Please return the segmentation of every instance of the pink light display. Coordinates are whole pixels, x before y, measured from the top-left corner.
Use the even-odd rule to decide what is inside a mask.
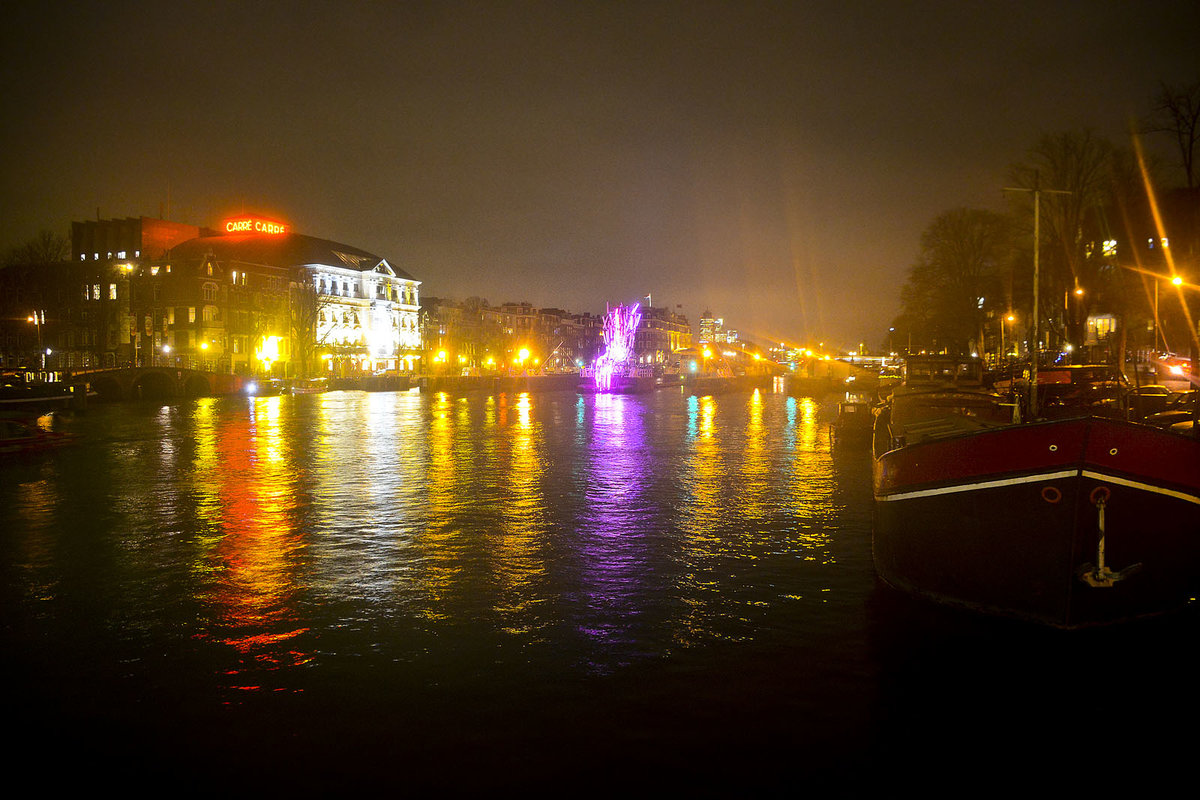
[[[613,390],[613,376],[621,369],[628,366],[634,356],[634,340],[641,318],[640,303],[628,307],[619,305],[609,309],[605,319],[603,333],[605,349],[595,363],[594,377],[596,392],[609,392]]]

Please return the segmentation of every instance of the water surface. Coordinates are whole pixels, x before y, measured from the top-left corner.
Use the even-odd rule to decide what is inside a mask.
[[[644,395],[333,393],[292,397],[204,399],[172,405],[102,405],[48,424],[83,436],[69,449],[0,464],[0,497],[6,520],[0,543],[8,718],[23,732],[18,757],[79,764],[109,780],[237,790],[509,787],[586,793],[630,785],[692,792],[814,788],[854,796],[911,770],[942,778],[1008,763],[1010,776],[1050,763],[1066,781],[1102,744],[1135,764],[1185,747],[1158,718],[1197,708],[1188,647],[1197,630],[1193,614],[1105,632],[1064,634],[927,607],[877,584],[870,560],[871,500],[869,454],[829,439],[830,402],[760,391],[701,397],[665,392]]]

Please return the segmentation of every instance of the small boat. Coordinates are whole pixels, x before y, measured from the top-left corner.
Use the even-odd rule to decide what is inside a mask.
[[[254,397],[259,397],[274,396],[286,393],[286,386],[280,379],[263,379],[254,381],[247,381],[244,385],[243,389],[246,395]]]
[[[68,383],[62,380],[58,372],[35,372],[22,369],[20,370],[5,370],[0,385],[0,414],[21,417],[35,417],[54,411],[68,408],[76,398],[75,389]]]
[[[874,425],[873,403],[859,395],[847,394],[838,404],[838,413],[831,425],[831,431],[835,440],[841,442],[859,442],[866,443],[871,441]]]
[[[47,431],[39,426],[33,421],[25,421],[6,417],[0,419],[0,453],[5,455],[34,453],[53,449],[74,442],[78,437],[73,434]]]
[[[652,369],[633,366],[620,366],[609,374],[606,385],[602,387],[597,384],[595,369],[591,367],[585,367],[580,370],[579,376],[578,391],[586,393],[631,394],[653,392],[659,385]]]
[[[292,395],[322,393],[329,390],[328,380],[322,378],[306,380],[294,382],[290,385],[289,390]]]
[[[906,379],[877,418],[873,440],[876,522],[872,551],[878,576],[892,587],[947,604],[1069,628],[1106,624],[1170,611],[1188,604],[1200,582],[1200,438],[1118,418],[1106,396],[1113,388],[1102,374],[1097,387],[1086,386],[1084,369],[1053,402],[1054,418],[1022,422],[1016,403],[983,387],[978,360],[914,356],[906,366]]]

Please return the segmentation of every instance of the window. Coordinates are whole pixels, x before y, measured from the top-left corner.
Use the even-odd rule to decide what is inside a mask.
[[[203,300],[210,301],[214,300],[217,292],[217,286],[213,283],[205,283],[203,286]]]
[[[174,325],[175,319],[175,311],[174,307],[170,307],[166,309],[166,324],[170,325]]]
[[[114,283],[109,283],[109,300],[117,300],[117,285]]]
[[[193,324],[196,320],[196,307],[188,307],[188,322]]]

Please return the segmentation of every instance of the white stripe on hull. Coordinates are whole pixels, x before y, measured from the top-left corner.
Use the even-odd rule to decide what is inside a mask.
[[[1171,497],[1195,504],[1200,506],[1200,496],[1088,470],[1073,469],[1070,470],[1042,473],[1011,478],[1000,479],[885,495],[876,495],[876,501],[887,502],[914,499],[990,489],[1065,478],[1086,477]]]

